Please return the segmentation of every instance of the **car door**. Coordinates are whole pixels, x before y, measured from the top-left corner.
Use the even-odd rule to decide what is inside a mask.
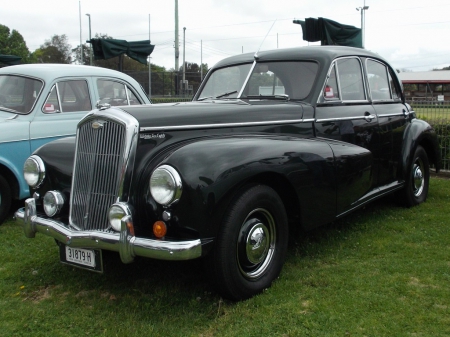
[[[329,71],[326,82],[323,87],[323,92],[320,98],[315,111],[315,131],[317,137],[341,141],[331,145],[335,154],[336,166],[336,184],[337,190],[336,207],[338,215],[353,207],[356,202],[367,194],[378,185],[378,168],[380,159],[382,155],[378,140],[379,135],[377,115],[368,97],[362,62],[359,57],[344,57],[334,61]]]
[[[402,102],[400,92],[400,86],[393,70],[391,69],[382,61],[368,58],[365,62],[367,74],[367,80],[370,92],[370,96],[376,113],[378,117],[380,147],[384,155],[380,167],[378,180],[380,185],[389,184],[396,180],[397,174],[397,170],[401,156],[401,147],[403,142],[402,138],[407,124],[408,110]]]
[[[54,139],[62,137],[75,135],[77,124],[86,113],[92,110],[95,99],[92,92],[92,85],[90,76],[83,78],[62,78],[55,81],[51,86],[50,90],[45,98],[44,102],[41,106],[37,106],[35,116],[30,125],[30,138],[31,152],[46,143]]]

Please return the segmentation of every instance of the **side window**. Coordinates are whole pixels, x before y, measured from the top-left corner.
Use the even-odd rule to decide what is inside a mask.
[[[379,62],[374,60],[369,59],[367,62],[367,73],[370,89],[372,100],[391,100],[391,84],[392,80],[388,79],[388,72],[386,66]]]
[[[339,100],[340,98],[338,85],[337,81],[336,70],[336,68],[334,64],[330,72],[329,77],[324,88],[324,92],[323,94],[325,99],[328,100]]]
[[[138,98],[137,97],[129,87],[127,85],[127,90],[129,102],[130,105],[139,105],[141,104]]]
[[[98,93],[99,92],[100,103],[107,103],[113,106],[138,105],[141,104],[139,100],[129,87],[122,83],[116,81],[104,79],[99,79],[97,82]]]
[[[361,65],[359,59],[355,58],[346,58],[337,60],[337,68],[340,90],[342,97],[341,97],[343,101],[352,100],[365,100],[366,98],[364,87],[363,80]]]
[[[42,111],[46,113],[65,112],[88,111],[92,109],[88,87],[86,80],[69,80],[67,81],[60,81],[53,86],[49,95],[43,106]]]

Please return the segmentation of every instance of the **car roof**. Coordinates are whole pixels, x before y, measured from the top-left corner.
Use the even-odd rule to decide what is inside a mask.
[[[256,53],[256,59],[259,61],[294,60],[307,60],[328,61],[330,62],[337,57],[354,56],[370,57],[382,60],[385,60],[377,54],[361,48],[348,47],[342,46],[309,46],[305,47],[300,47],[283,49],[279,49],[264,51],[260,51]],[[255,53],[247,53],[245,54],[241,54],[224,59],[218,62],[214,67],[215,68],[227,66],[233,64],[253,62],[255,59]]]
[[[10,66],[4,67],[0,69],[0,75],[5,74],[11,74],[29,76],[39,78],[45,81],[49,81],[55,78],[64,77],[92,76],[115,77],[129,82],[134,80],[126,74],[110,69],[93,66],[64,64],[22,64],[20,65]]]

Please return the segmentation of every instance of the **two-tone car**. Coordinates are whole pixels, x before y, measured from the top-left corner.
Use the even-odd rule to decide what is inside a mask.
[[[395,71],[380,55],[362,49],[332,46],[314,46],[238,55],[221,61],[212,68],[191,102],[145,106],[129,106],[102,108],[91,112],[79,122],[76,137],[60,139],[42,147],[25,161],[24,174],[33,194],[15,214],[27,237],[33,238],[37,232],[55,238],[59,248],[61,262],[96,271],[102,271],[102,251],[117,251],[123,263],[131,263],[137,256],[166,260],[204,259],[206,271],[224,297],[234,300],[246,299],[266,289],[279,276],[287,250],[290,229],[294,226],[308,230],[333,221],[377,199],[393,193],[407,206],[414,206],[427,200],[431,164],[439,172],[441,160],[435,131],[429,124],[417,118],[405,98]]]
[[[75,135],[77,124],[85,114],[93,109],[97,104],[104,105],[108,104],[116,106],[150,104],[149,99],[137,81],[125,74],[104,68],[86,66],[55,64],[30,64],[26,65],[11,66],[0,69],[0,225],[10,212],[10,207],[13,200],[20,200],[30,196],[28,185],[24,179],[22,171],[25,160],[40,146],[57,138]]]

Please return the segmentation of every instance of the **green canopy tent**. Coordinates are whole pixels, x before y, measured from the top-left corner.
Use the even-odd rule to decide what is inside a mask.
[[[293,23],[302,25],[303,40],[313,42],[321,41],[321,45],[334,45],[349,46],[363,48],[362,43],[362,33],[361,29],[349,25],[345,25],[329,19],[319,17],[318,19],[312,18],[308,18],[304,20],[294,20]]]
[[[0,65],[15,65],[20,64],[21,59],[22,58],[17,56],[11,55],[6,55],[0,54]]]
[[[96,60],[105,59],[109,59],[114,57],[119,56],[119,71],[122,71],[122,55],[125,54],[131,58],[143,64],[147,64],[147,58],[153,51],[155,46],[150,44],[150,40],[135,41],[129,42],[125,40],[109,39],[92,39],[87,42],[90,42],[93,49],[94,57]]]

